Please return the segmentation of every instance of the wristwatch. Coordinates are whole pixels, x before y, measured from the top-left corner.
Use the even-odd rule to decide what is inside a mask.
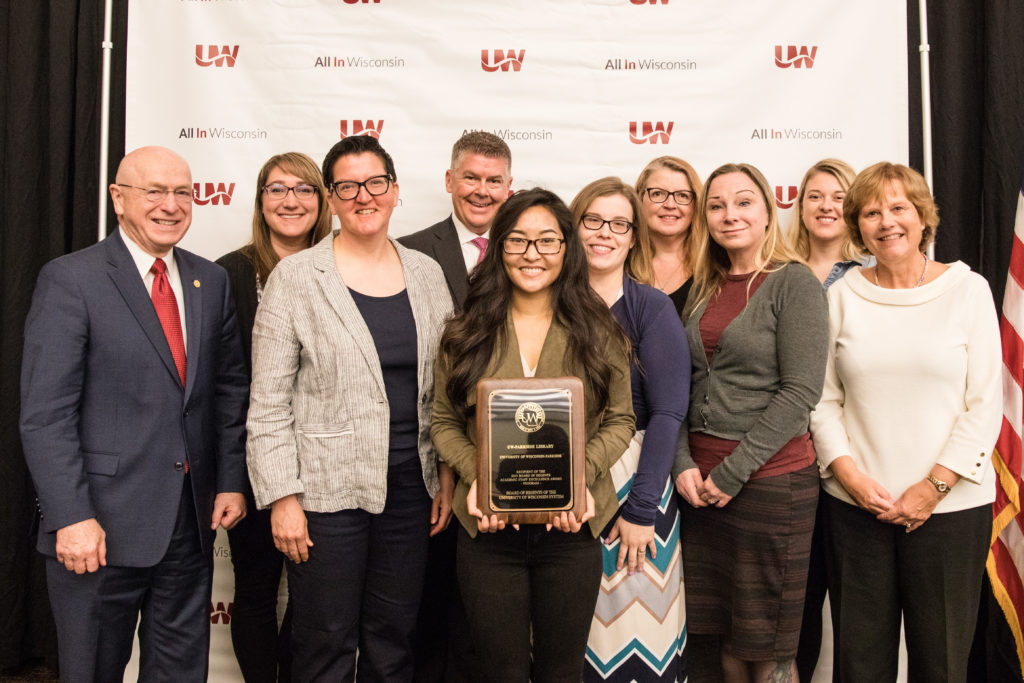
[[[939,493],[945,495],[950,491],[951,487],[950,485],[929,473],[926,477],[927,481],[931,483]]]

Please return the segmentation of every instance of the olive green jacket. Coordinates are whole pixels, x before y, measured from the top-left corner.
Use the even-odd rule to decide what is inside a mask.
[[[589,523],[593,534],[596,538],[617,510],[616,495],[609,471],[611,467],[623,454],[635,430],[635,418],[633,412],[628,358],[624,352],[608,348],[605,356],[612,367],[608,400],[605,406],[597,406],[589,388],[585,388],[586,484],[595,500],[596,515]],[[477,533],[476,518],[470,515],[466,506],[470,485],[476,478],[476,435],[475,420],[466,418],[453,407],[446,390],[448,373],[439,354],[435,368],[435,399],[431,436],[441,460],[449,464],[460,477],[454,496],[453,509],[460,522],[472,537]],[[543,344],[535,377],[583,376],[582,368],[576,363],[565,364],[564,358],[567,336],[564,326],[554,319]],[[524,374],[516,335],[510,317],[506,324],[507,351],[499,358],[496,350],[485,376],[500,378],[523,378]],[[475,388],[466,398],[471,412],[475,412],[476,394]]]

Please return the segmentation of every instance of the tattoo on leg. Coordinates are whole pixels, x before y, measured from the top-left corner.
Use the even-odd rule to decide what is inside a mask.
[[[779,661],[771,676],[771,683],[795,683],[793,660]]]

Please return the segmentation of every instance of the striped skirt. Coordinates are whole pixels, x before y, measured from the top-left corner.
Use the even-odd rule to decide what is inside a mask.
[[[686,600],[690,632],[694,634],[715,634],[729,638],[733,653],[737,658],[749,661],[782,661],[795,657],[801,624],[813,527],[820,479],[815,464],[791,473],[750,480],[724,508],[695,508],[686,510],[682,527],[683,551],[687,583]]]
[[[602,544],[603,572],[600,591],[588,641],[584,674],[584,681],[685,681],[683,655],[686,633],[685,601],[683,597],[678,498],[669,480],[664,490],[655,523],[656,560],[646,556],[643,571],[629,576],[626,568],[616,572],[619,540],[610,545]],[[643,435],[641,431],[634,438],[623,457],[612,467],[620,507],[627,496],[637,467]]]

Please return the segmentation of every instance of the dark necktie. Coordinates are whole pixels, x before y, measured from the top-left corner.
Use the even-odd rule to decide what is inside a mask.
[[[175,296],[166,274],[166,264],[163,260],[158,258],[150,269],[154,276],[151,294],[153,304],[168,342],[182,385],[184,386],[186,375],[186,357],[179,311]]]

